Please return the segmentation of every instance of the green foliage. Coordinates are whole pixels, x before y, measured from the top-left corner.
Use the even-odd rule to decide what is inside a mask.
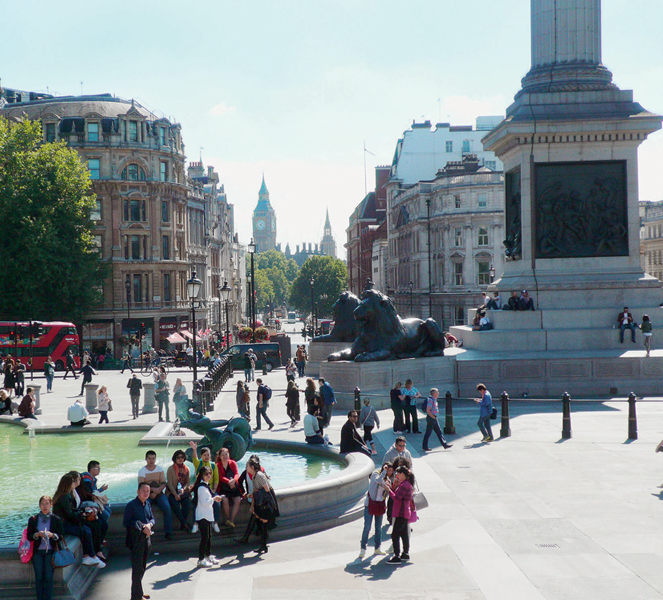
[[[273,303],[278,306],[286,302],[290,292],[290,287],[297,275],[298,271],[297,263],[292,259],[287,259],[283,253],[276,250],[271,250],[254,256],[255,265],[256,287],[257,297],[256,302],[258,311],[264,311],[267,305]],[[247,254],[247,273],[250,273],[250,265],[251,257]]]
[[[323,318],[332,316],[332,306],[339,296],[347,287],[347,270],[344,262],[331,256],[311,256],[306,260],[291,287],[290,294],[290,305],[305,314],[311,312],[311,277],[315,280],[313,288],[313,301],[318,303],[318,317]]]
[[[84,314],[100,301],[100,290],[107,272],[106,264],[101,263],[91,232],[90,210],[94,207],[95,199],[90,193],[89,173],[76,153],[63,143],[42,143],[41,123],[26,120],[12,125],[0,117],[0,222],[3,226],[0,238],[0,263],[5,274],[0,302],[0,314],[9,319],[71,320],[79,323]]]

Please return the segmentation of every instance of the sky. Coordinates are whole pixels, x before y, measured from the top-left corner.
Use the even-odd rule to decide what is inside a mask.
[[[251,239],[251,215],[256,203],[263,173],[278,220],[277,242],[291,245],[320,242],[327,208],[341,259],[350,214],[374,184],[374,166],[391,164],[397,141],[414,120],[473,125],[478,115],[504,115],[530,66],[530,12],[527,0],[457,2],[450,0],[196,0],[186,3],[168,0],[116,0],[112,3],[71,0],[34,0],[28,3],[4,3],[2,25],[3,51],[0,61],[0,78],[4,87],[63,95],[105,93],[136,100],[156,113],[181,123],[187,158],[214,166],[235,209],[236,229],[243,244]],[[602,0],[603,60],[620,88],[634,90],[634,99],[649,111],[663,115],[663,0]],[[663,132],[658,132],[641,146],[639,154],[640,200],[663,200],[663,187],[657,173],[663,161]]]

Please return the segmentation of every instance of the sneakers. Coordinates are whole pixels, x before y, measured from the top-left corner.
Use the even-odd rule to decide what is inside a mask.
[[[97,557],[93,557],[87,556],[82,559],[82,564],[89,566],[99,566],[99,568],[101,568],[105,567],[105,563],[104,563]]]
[[[219,526],[217,522],[214,522],[213,525],[213,530],[218,533],[220,532],[220,530]]]
[[[401,561],[408,560],[410,559],[409,554],[405,553],[402,553],[400,557]]]
[[[453,444],[445,443],[447,444],[443,444],[443,448],[446,449],[452,448]]]
[[[215,557],[214,555],[211,555],[206,557],[206,559],[210,562],[215,565],[220,564],[220,560]]]
[[[386,563],[391,565],[400,564],[402,561],[400,557],[396,555],[395,555],[386,561]]]
[[[487,443],[493,441],[493,438],[488,436],[487,436],[480,440],[484,443]]]
[[[191,532],[193,534],[197,533],[199,530],[198,524],[196,523],[194,523],[192,527]]]
[[[423,453],[424,452],[428,452],[432,451],[431,448],[425,447],[426,448],[422,448]]]
[[[270,424],[272,425],[269,425],[268,429],[271,430],[274,428],[274,424]]]
[[[366,550],[365,548],[361,548],[359,552],[358,558],[364,558],[366,554]]]
[[[207,568],[213,566],[213,564],[208,558],[204,558],[204,559],[198,561],[197,564],[198,567],[202,567]]]
[[[386,555],[386,552],[384,551],[379,547],[376,547],[374,551],[374,555]]]
[[[233,521],[226,521],[226,525],[232,528],[235,528],[235,525]]]

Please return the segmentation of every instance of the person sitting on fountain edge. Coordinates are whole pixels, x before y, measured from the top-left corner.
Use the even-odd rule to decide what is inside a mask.
[[[340,453],[362,452],[368,456],[371,456],[372,452],[366,445],[356,428],[356,424],[358,419],[358,412],[354,410],[348,411],[348,419],[341,429]]]

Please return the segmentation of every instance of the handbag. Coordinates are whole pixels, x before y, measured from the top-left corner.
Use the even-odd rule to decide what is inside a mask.
[[[414,496],[411,502],[411,509],[410,516],[408,519],[408,523],[413,523],[417,521],[418,519],[417,511],[416,506],[414,500]]]
[[[370,498],[370,495],[368,498],[368,510],[369,514],[375,516],[380,515],[384,515],[386,511],[386,506],[384,501],[377,501]]]
[[[109,398],[108,405],[108,410],[109,412],[113,410],[113,408],[111,400]]]
[[[413,504],[417,510],[422,510],[428,507],[429,503],[423,492],[418,488],[418,484],[415,484],[416,488],[413,494]]]
[[[30,563],[33,556],[34,548],[34,542],[28,539],[27,528],[25,528],[22,535],[20,542],[19,541],[18,554],[19,554],[21,563],[25,564]]]
[[[491,420],[496,420],[497,418],[497,408],[495,407],[493,407],[490,417]]]
[[[62,568],[70,565],[75,562],[75,557],[73,552],[69,549],[65,539],[62,537],[60,541],[64,544],[64,549],[61,549],[59,542],[57,548],[54,553],[52,557],[52,566],[55,568]]]

